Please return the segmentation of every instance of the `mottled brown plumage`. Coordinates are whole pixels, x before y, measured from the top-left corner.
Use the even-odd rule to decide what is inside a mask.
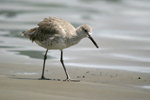
[[[29,39],[33,41],[32,42],[36,40],[41,41],[45,40],[46,39],[48,38],[45,38],[45,34],[46,35],[50,37],[53,37],[54,35],[58,36],[56,35],[62,34],[66,34],[66,35],[71,33],[75,31],[75,28],[68,22],[60,18],[52,17],[54,18],[48,17],[50,18],[46,18],[38,24],[38,27],[33,28],[24,32],[23,32],[25,36],[31,38]]]
[[[55,34],[60,33],[64,33],[64,32],[68,34],[69,33],[70,33],[76,29],[68,22],[60,18],[52,17],[54,18],[48,17],[50,18],[45,18],[43,21],[38,24],[39,28],[39,30],[42,30],[44,34],[53,34],[57,33]]]

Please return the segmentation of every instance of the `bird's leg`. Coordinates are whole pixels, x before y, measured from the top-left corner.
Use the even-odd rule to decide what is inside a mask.
[[[65,72],[67,78],[66,79],[66,80],[70,80],[70,77],[65,67],[63,60],[63,50],[61,50],[61,59],[60,60]]]
[[[63,60],[63,50],[61,50],[61,56],[60,60],[64,69],[64,70],[67,78],[63,81],[70,81],[79,82],[81,80],[75,80],[71,79],[65,67]]]
[[[50,80],[44,77],[45,64],[47,57],[47,55],[48,49],[47,49],[44,56],[43,68],[41,78],[38,79],[45,80]]]

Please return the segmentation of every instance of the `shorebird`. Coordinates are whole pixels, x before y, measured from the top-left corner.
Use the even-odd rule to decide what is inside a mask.
[[[47,57],[48,50],[57,49],[61,50],[60,61],[64,69],[66,75],[66,79],[63,81],[79,81],[77,80],[72,80],[69,75],[64,64],[63,57],[63,49],[67,48],[76,44],[79,43],[80,40],[86,37],[88,37],[94,44],[98,49],[98,46],[94,40],[91,36],[92,32],[92,28],[87,24],[82,25],[75,29],[75,27],[68,22],[60,18],[52,17],[48,17],[50,18],[46,18],[38,24],[38,26],[29,30],[23,32],[23,36],[24,36],[28,38],[33,42],[37,43],[40,46],[46,49],[46,51],[44,57],[43,67],[42,74],[40,79],[45,80],[47,80],[48,79],[44,77],[45,64]]]

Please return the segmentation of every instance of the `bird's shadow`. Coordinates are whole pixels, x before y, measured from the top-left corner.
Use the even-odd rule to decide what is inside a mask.
[[[26,78],[14,77],[8,77],[12,79],[27,80],[40,80],[38,81],[42,80],[53,81],[64,81],[60,79],[46,79],[34,78]]]

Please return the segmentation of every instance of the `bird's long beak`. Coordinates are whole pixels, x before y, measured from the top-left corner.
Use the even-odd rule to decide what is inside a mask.
[[[91,36],[91,35],[88,34],[88,37],[93,43],[97,48],[99,48],[97,44]]]

